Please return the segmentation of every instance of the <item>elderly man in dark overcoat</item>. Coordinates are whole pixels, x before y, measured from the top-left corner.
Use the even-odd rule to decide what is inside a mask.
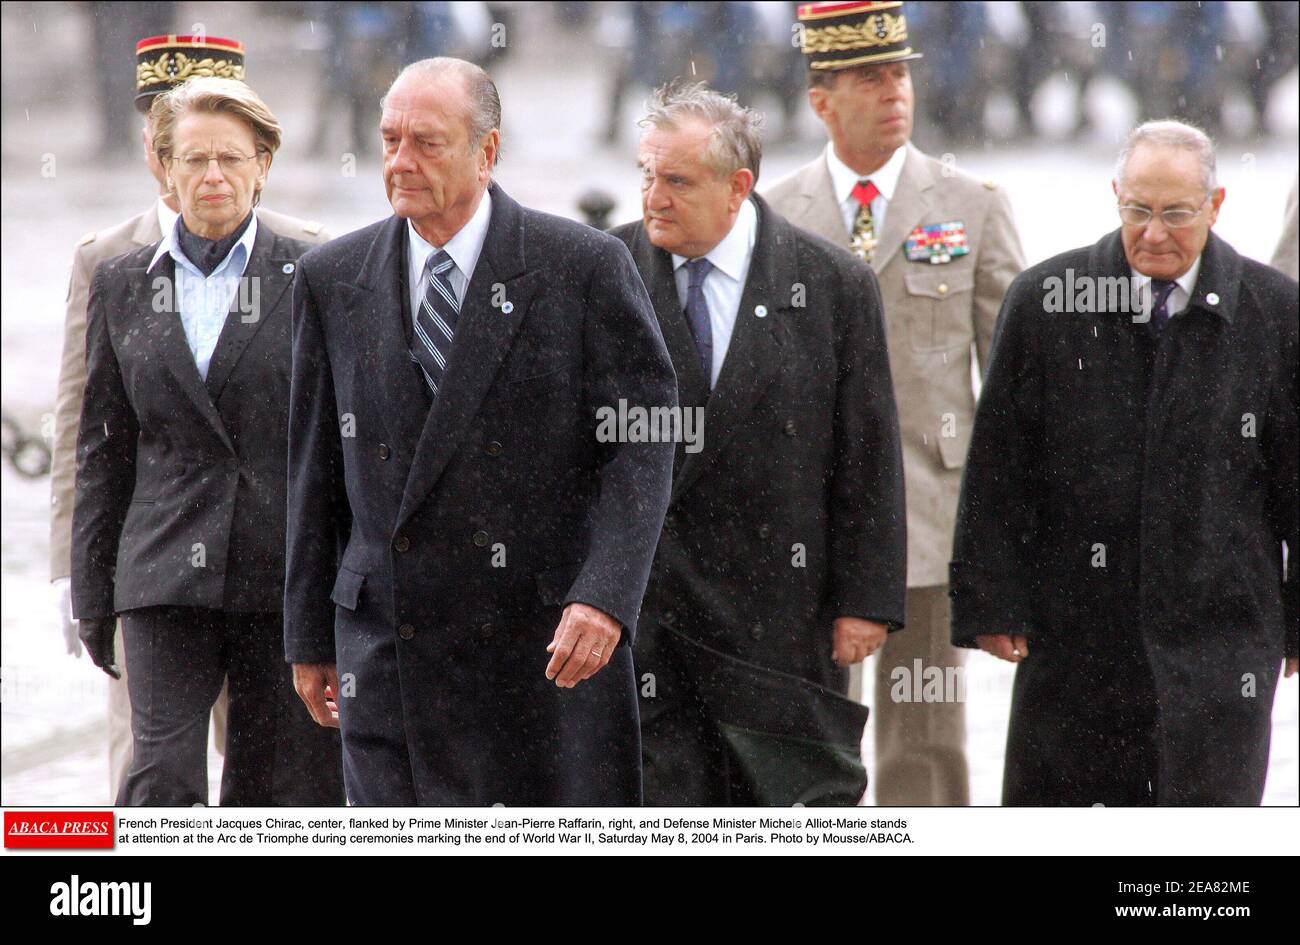
[[[409,65],[385,97],[382,126],[385,183],[395,215],[305,255],[295,283],[285,641],[300,695],[320,724],[341,724],[347,794],[358,805],[635,805],[641,801],[640,753],[631,643],[670,487],[673,445],[633,436],[600,437],[600,415],[624,402],[645,409],[676,407],[675,377],[648,299],[625,246],[597,230],[523,208],[490,180],[499,142],[500,105],[495,86],[483,70],[460,60],[434,59]]]
[[[1240,254],[1211,231],[1226,193],[1216,182],[1213,144],[1201,131],[1178,122],[1159,120],[1136,128],[1121,154],[1113,184],[1122,226],[1096,243],[1038,264],[1014,281],[1001,312],[989,374],[979,405],[961,500],[952,570],[953,640],[1017,663],[1003,789],[1004,803],[1019,805],[1259,805],[1269,755],[1272,703],[1280,672],[1295,675],[1297,659],[1297,282]]]

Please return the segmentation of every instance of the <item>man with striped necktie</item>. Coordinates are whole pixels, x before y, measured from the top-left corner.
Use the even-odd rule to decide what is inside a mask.
[[[461,60],[438,58],[409,65],[388,91],[381,121],[385,183],[395,216],[330,243],[300,261],[295,288],[294,367],[291,410],[289,539],[285,639],[299,694],[319,724],[342,726],[347,794],[357,805],[638,805],[641,800],[640,748],[631,642],[670,491],[672,442],[611,442],[599,432],[598,416],[619,406],[676,410],[676,377],[646,293],[624,244],[593,229],[519,206],[491,178],[499,147],[500,101],[486,72]]]

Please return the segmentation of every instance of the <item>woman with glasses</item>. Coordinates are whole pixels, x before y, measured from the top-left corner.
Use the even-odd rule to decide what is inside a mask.
[[[199,806],[207,800],[207,715],[227,677],[230,697],[226,760],[219,799],[223,805],[335,805],[343,802],[338,733],[315,724],[300,705],[283,652],[282,629],[290,346],[290,290],[297,259],[309,246],[259,227],[255,211],[281,138],[280,124],[259,97],[240,81],[197,77],[156,98],[148,116],[154,147],[181,210],[175,227],[154,245],[108,260],[94,272],[88,309],[86,394],[80,423],[72,559],[73,609],[86,650],[111,676],[116,615],[120,615],[128,657],[134,756],[117,805]]]

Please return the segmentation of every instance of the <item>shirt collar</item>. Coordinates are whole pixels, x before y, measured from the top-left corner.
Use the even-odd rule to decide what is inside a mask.
[[[170,255],[174,261],[200,278],[213,278],[222,275],[225,270],[233,265],[237,265],[241,277],[251,255],[258,227],[257,213],[254,209],[250,223],[240,238],[210,276],[205,277],[184,255],[180,248],[176,234],[181,215],[175,214],[171,228],[164,231],[164,235],[149,264],[146,271],[152,271],[159,260],[165,255]]]
[[[745,199],[728,234],[703,257],[711,262],[713,266],[735,281],[740,282],[756,241],[757,221],[757,212],[752,201]],[[672,254],[674,271],[688,261],[688,257]]]
[[[1174,283],[1186,294],[1189,299],[1192,297],[1201,266],[1203,254],[1198,256],[1189,269],[1181,276]],[[1140,293],[1146,289],[1147,284],[1151,282],[1152,277],[1141,273],[1131,267],[1130,268],[1137,289]]]
[[[835,152],[833,143],[828,143],[826,149],[826,160],[836,198],[841,203],[849,199],[853,189],[862,178],[867,177],[887,201],[892,200],[906,158],[907,150],[906,146],[900,146],[880,168],[868,175],[860,175],[841,160]]]
[[[441,249],[449,255],[458,270],[468,279],[472,276],[485,241],[491,217],[491,193],[485,190],[476,210],[469,220]],[[413,270],[422,274],[428,257],[439,249],[420,236],[410,219],[407,219]]]

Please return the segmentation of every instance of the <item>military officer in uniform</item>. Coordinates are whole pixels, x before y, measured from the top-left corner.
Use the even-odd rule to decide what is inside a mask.
[[[69,653],[81,654],[71,610],[70,556],[76,465],[76,441],[86,379],[86,316],[91,278],[100,262],[156,242],[174,228],[180,207],[166,185],[166,174],[156,158],[146,122],[141,135],[145,159],[158,187],[159,198],[143,212],[111,227],[84,235],[75,250],[66,304],[63,348],[56,401],[50,526],[51,578],[56,587],[62,625]],[[135,108],[145,115],[157,95],[194,76],[213,76],[244,80],[245,50],[239,41],[211,36],[168,35],[142,39],[137,45]],[[122,678],[109,683],[109,743],[110,797],[116,797],[132,760],[131,716],[123,653],[119,642],[113,658]],[[258,207],[258,221],[276,234],[309,243],[321,243],[330,238],[320,223],[306,221]],[[224,746],[225,691],[213,709],[216,746]]]
[[[969,795],[962,702],[909,701],[916,673],[961,673],[962,654],[950,644],[947,575],[961,472],[971,432],[975,403],[971,374],[972,342],[983,371],[1002,297],[1024,261],[1007,196],[991,182],[983,182],[918,150],[911,144],[914,98],[909,62],[922,58],[911,44],[901,2],[811,3],[798,8],[799,34],[809,70],[809,104],[826,126],[830,141],[824,153],[765,192],[770,205],[789,220],[855,253],[875,268],[884,304],[889,354],[899,413],[906,486],[908,553],[905,629],[889,636],[877,662],[875,691],[876,801],[884,805],[965,805]],[[855,672],[851,694],[861,697],[861,675]]]

